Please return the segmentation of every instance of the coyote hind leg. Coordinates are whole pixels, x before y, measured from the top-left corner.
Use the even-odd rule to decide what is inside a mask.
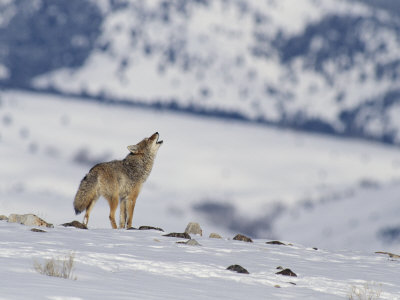
[[[95,202],[96,204],[97,199],[96,199],[92,201],[91,202],[87,208],[86,209],[85,215],[83,220],[83,224],[87,226],[88,225],[89,217],[92,209],[93,209]]]

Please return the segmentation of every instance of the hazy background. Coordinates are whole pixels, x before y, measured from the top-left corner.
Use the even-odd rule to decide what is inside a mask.
[[[107,0],[96,1],[82,0],[58,1],[0,0],[0,177],[0,213],[33,212],[60,223],[73,217],[72,200],[80,180],[92,165],[101,161],[124,158],[126,146],[158,130],[165,141],[152,174],[139,199],[134,222],[178,229],[190,220],[197,220],[207,228],[228,234],[240,232],[256,237],[269,237],[328,247],[373,248],[383,247],[397,250],[400,246],[400,185],[400,116],[400,3],[395,0],[338,1],[334,0],[255,0],[129,1]],[[93,212],[92,226],[108,228],[107,204],[101,199]]]

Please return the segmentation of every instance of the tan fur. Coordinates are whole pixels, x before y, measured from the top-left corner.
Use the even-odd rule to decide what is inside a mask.
[[[132,225],[132,220],[135,204],[143,184],[151,172],[155,157],[159,148],[163,142],[158,140],[160,134],[156,133],[148,138],[143,139],[140,143],[127,147],[130,152],[123,160],[116,160],[95,165],[82,180],[74,200],[74,206],[76,214],[86,211],[83,223],[87,226],[89,219],[90,213],[99,197],[102,196],[108,201],[110,208],[110,213],[109,217],[112,228],[116,229],[115,213],[120,200],[120,228],[130,228]]]

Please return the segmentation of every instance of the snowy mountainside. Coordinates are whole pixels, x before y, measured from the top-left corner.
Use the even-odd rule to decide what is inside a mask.
[[[56,225],[76,217],[72,205],[73,199],[81,179],[95,163],[123,158],[127,153],[126,147],[159,130],[164,143],[157,156],[153,170],[140,195],[136,205],[133,226],[148,224],[176,231],[190,221],[199,221],[205,230],[230,235],[241,233],[260,238],[278,238],[306,245],[347,249],[397,251],[400,245],[396,233],[398,222],[398,180],[400,176],[400,154],[397,148],[363,141],[356,141],[275,129],[243,123],[191,117],[175,113],[84,102],[78,99],[43,94],[5,91],[0,94],[0,214],[8,215],[12,213],[34,213]],[[88,228],[109,228],[108,205],[104,199],[99,199],[92,213]],[[389,229],[395,230],[389,245],[380,233]],[[293,209],[299,214],[298,218],[290,218]],[[327,236],[327,229],[333,233]]]
[[[356,1],[335,0],[267,1],[220,0],[214,1],[75,1],[59,4],[46,0],[33,3],[32,1],[5,1],[0,31],[4,38],[0,57],[2,84],[8,86],[43,89],[61,93],[81,95],[103,99],[126,100],[138,103],[205,114],[219,115],[316,131],[371,138],[390,143],[400,143],[399,102],[399,20],[386,12]],[[59,47],[45,30],[47,25],[64,33],[59,38],[60,44],[71,47]],[[32,34],[14,34],[25,31],[28,25]],[[72,20],[76,27],[67,26]],[[33,45],[34,55],[29,55]],[[28,74],[25,66],[30,66]]]

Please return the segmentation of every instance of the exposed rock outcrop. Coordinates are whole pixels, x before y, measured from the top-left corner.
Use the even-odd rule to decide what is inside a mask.
[[[251,242],[251,243],[253,242],[252,239],[246,236],[241,234],[238,234],[232,239],[235,240],[247,242]]]
[[[10,223],[17,223],[28,226],[41,226],[51,228],[55,227],[52,224],[48,223],[34,214],[26,214],[22,215],[16,214],[11,214],[8,219],[9,224]]]
[[[187,226],[185,230],[185,233],[192,234],[196,234],[202,236],[202,230],[199,224],[194,222],[190,222]]]

